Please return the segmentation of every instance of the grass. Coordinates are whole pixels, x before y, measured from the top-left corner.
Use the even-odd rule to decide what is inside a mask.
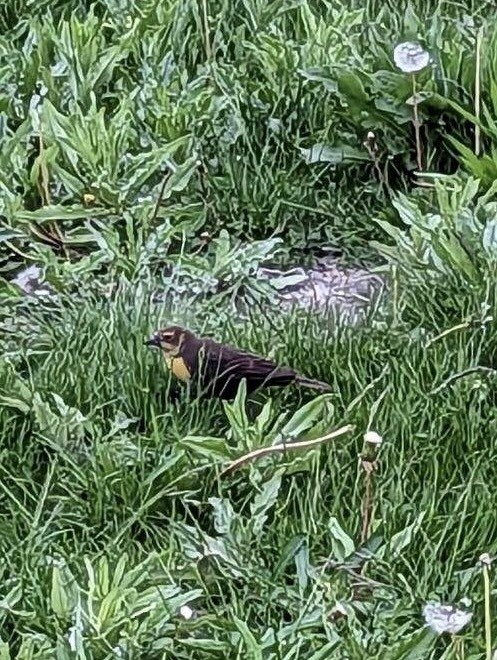
[[[486,23],[485,48],[492,49],[494,14],[486,4],[444,2],[428,14],[423,3],[407,3],[396,11],[375,2],[346,4],[307,3],[288,6],[276,0],[265,8],[257,1],[236,3],[219,0],[208,5],[207,22],[200,3],[178,0],[139,4],[99,0],[90,6],[79,2],[41,4],[27,8],[11,1],[0,28],[0,52],[5,55],[0,71],[0,139],[2,144],[0,206],[5,232],[1,237],[0,270],[9,272],[32,258],[54,271],[51,255],[54,248],[75,259],[103,250],[98,234],[113,233],[116,242],[129,241],[127,218],[146,229],[164,219],[181,226],[188,250],[195,250],[201,231],[217,235],[222,227],[247,240],[284,236],[287,262],[307,257],[307,251],[329,246],[349,258],[375,259],[366,242],[380,237],[372,218],[389,209],[389,198],[379,180],[378,168],[395,189],[411,190],[416,157],[410,107],[405,103],[413,93],[408,78],[394,68],[391,52],[400,39],[421,39],[436,58],[436,68],[422,73],[418,84],[429,96],[420,104],[423,150],[431,171],[454,172],[458,164],[446,134],[466,144],[472,141],[473,124],[448,106],[448,99],[471,111],[475,72],[473,31],[464,14]],[[159,217],[150,212],[144,219],[144,206],[158,197],[166,174],[170,178]],[[486,102],[493,77],[491,53],[486,51],[481,84]],[[362,143],[372,129],[378,141],[377,168]]]
[[[90,295],[76,303],[66,300],[51,310],[29,309],[30,330],[14,335],[1,363],[1,549],[4,555],[3,594],[13,593],[11,606],[2,607],[2,638],[13,650],[30,644],[37,650],[32,657],[46,657],[56,652],[71,658],[69,638],[90,658],[110,658],[118,645],[126,657],[158,657],[168,649],[178,658],[241,657],[321,657],[323,647],[338,657],[383,657],[387,646],[395,657],[419,657],[394,653],[404,644],[423,643],[426,658],[440,657],[441,646],[422,627],[421,608],[433,596],[453,602],[465,595],[482,602],[478,555],[495,549],[493,474],[496,451],[489,434],[495,419],[495,390],[491,380],[471,375],[432,393],[449,375],[474,365],[496,337],[495,325],[482,342],[481,329],[452,334],[426,348],[426,338],[413,339],[408,328],[335,327],[319,317],[308,317],[304,343],[301,317],[281,318],[277,337],[268,325],[252,330],[242,325],[211,325],[211,333],[254,350],[273,351],[280,359],[333,384],[332,411],[309,422],[306,438],[352,423],[356,432],[317,450],[257,461],[220,480],[219,473],[232,459],[257,446],[268,445],[269,435],[253,426],[267,394],[249,406],[252,421],[246,421],[236,405],[226,410],[218,403],[201,404],[182,395],[175,401],[167,400],[168,378],[157,354],[147,351],[141,341],[160,321],[160,310],[145,301],[130,307],[133,290],[102,302]],[[375,479],[375,509],[371,533],[362,551],[359,542],[364,479],[357,462],[365,430],[378,430],[384,438]],[[312,397],[303,390],[271,394],[270,427],[283,412],[288,417]],[[472,653],[483,647],[483,620],[478,613],[465,642]],[[355,576],[353,567],[365,551],[370,553],[363,578]],[[185,603],[199,613],[193,620],[183,619],[176,609]],[[337,601],[347,608],[348,616],[333,620]],[[352,583],[364,581],[360,598]],[[430,337],[440,329],[426,328]],[[20,309],[18,320],[29,314]]]
[[[307,3],[164,0],[157,2],[40,2],[35,6],[13,0],[0,18],[0,151],[0,272],[6,277],[28,263],[40,264],[57,298],[22,297],[0,280],[0,531],[0,660],[145,658],[291,660],[492,658],[493,559],[497,551],[495,504],[496,340],[494,191],[482,196],[494,180],[495,3],[457,2],[360,2]],[[152,329],[172,321],[268,356],[332,385],[330,396],[294,387],[228,403],[197,401],[170,379],[158,354],[142,345]],[[307,263],[331,247],[344,261],[393,264],[393,296],[361,324],[348,328],[333,315],[276,311],[252,276],[260,262]],[[410,82],[392,63],[392,48],[402,39],[419,39],[433,54],[436,64],[419,75],[422,154],[435,176],[462,168],[474,175],[438,181],[434,189],[412,188],[415,155]],[[425,626],[422,610],[429,599],[457,605],[469,597],[473,620],[458,636],[436,635]],[[242,456],[284,442],[316,441],[348,424],[355,430],[316,447],[260,456],[231,472],[225,470]],[[475,33],[482,23],[481,95],[475,103]],[[482,107],[482,160],[473,156],[475,104]],[[235,294],[248,291],[263,309],[234,308]],[[369,130],[375,133],[375,164],[363,143]],[[383,436],[375,450],[363,440],[368,430]],[[158,287],[165,292],[160,303],[151,295]]]

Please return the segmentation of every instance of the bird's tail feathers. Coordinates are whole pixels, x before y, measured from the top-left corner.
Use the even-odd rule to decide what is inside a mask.
[[[328,384],[317,380],[308,378],[304,376],[298,375],[296,381],[299,384],[309,388],[317,390],[323,392],[328,392],[332,391],[332,387]]]

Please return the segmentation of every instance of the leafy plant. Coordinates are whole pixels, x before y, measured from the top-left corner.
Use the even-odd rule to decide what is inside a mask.
[[[495,222],[496,204],[492,199],[495,187],[491,188],[485,195],[479,195],[480,183],[474,178],[459,178],[455,177],[435,178],[433,200],[417,200],[398,193],[393,203],[401,223],[377,219],[378,223],[392,242],[388,244],[376,242],[372,243],[395,270],[396,274],[405,285],[404,293],[408,298],[421,296],[426,309],[453,310],[456,314],[471,314],[481,321],[496,303],[492,285],[497,273],[497,227]]]

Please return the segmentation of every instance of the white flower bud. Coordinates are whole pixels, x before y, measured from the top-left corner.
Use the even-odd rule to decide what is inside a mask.
[[[367,443],[375,445],[381,445],[383,441],[383,439],[381,435],[374,431],[369,431],[364,434],[364,442]]]
[[[183,605],[180,609],[180,613],[183,618],[187,620],[191,619],[194,613],[192,609],[187,605]]]

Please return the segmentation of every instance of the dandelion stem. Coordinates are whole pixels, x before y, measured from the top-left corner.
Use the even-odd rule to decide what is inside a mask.
[[[361,516],[362,520],[360,538],[360,546],[364,545],[370,535],[370,528],[373,517],[374,498],[373,491],[372,474],[365,470],[365,489],[361,509]]]
[[[166,171],[165,176],[164,174],[158,197],[157,198],[156,203],[153,210],[151,221],[151,225],[154,225],[158,215],[159,211],[165,192],[167,183],[169,176],[169,171]]]
[[[418,109],[416,78],[414,72],[412,75],[413,101],[413,121],[415,133],[417,162],[417,165],[419,172],[423,172],[422,157],[421,145],[420,130],[420,123]]]
[[[481,50],[483,34],[483,27],[480,27],[477,34],[476,41],[476,59],[475,82],[475,115],[479,123],[480,117],[481,93],[481,82],[480,78],[481,64]],[[478,156],[480,152],[481,140],[481,133],[479,124],[475,123],[475,155]]]
[[[378,156],[378,147],[375,134],[373,132],[369,132],[363,144],[367,151],[372,161],[378,175],[378,179],[385,193],[389,196],[391,196],[392,192],[389,187],[387,176],[387,169],[385,166],[385,172],[382,171],[379,157]]]
[[[212,57],[212,50],[210,38],[209,22],[207,6],[207,0],[202,0],[202,16],[204,35],[204,41],[206,57],[209,62],[211,61]]]
[[[483,569],[484,595],[485,623],[485,634],[486,656],[486,660],[492,660],[492,647],[491,624],[490,592],[490,580],[489,576],[490,566],[490,561],[482,561]]]
[[[361,507],[361,518],[360,545],[364,545],[369,537],[371,530],[371,526],[374,516],[375,500],[374,473],[377,468],[377,457],[379,448],[379,444],[373,444],[367,440],[365,435],[363,447],[360,458],[361,465],[364,475],[364,481],[365,487]]]
[[[464,639],[459,637],[454,634],[452,637],[452,644],[456,660],[464,660],[465,654],[464,643]]]

